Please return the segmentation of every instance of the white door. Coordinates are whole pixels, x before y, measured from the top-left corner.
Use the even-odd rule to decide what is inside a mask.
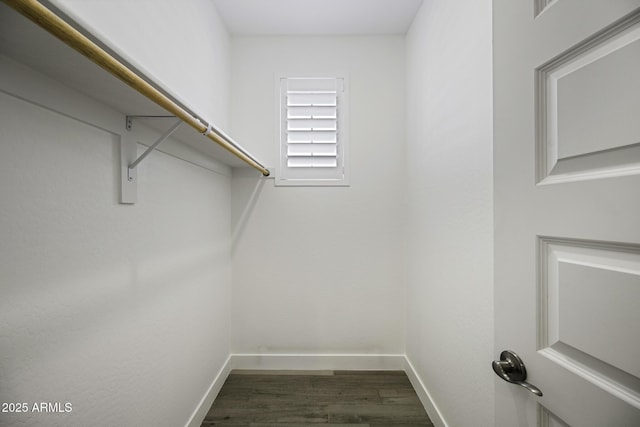
[[[525,363],[529,382],[542,390],[543,397],[496,377],[496,425],[500,427],[565,426],[640,427],[640,0],[494,0],[495,254],[496,360],[502,350],[513,350]]]

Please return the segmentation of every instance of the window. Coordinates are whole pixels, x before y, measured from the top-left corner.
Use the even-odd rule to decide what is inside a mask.
[[[287,186],[301,185],[316,186],[348,185],[347,172],[347,103],[345,78],[322,78],[296,77],[280,79],[280,112],[278,116],[279,142],[279,166],[276,170],[276,185]]]

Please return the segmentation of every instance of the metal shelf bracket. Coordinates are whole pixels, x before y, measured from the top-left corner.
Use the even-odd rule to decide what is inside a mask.
[[[184,121],[178,120],[173,126],[162,135],[139,156],[137,158],[137,143],[127,135],[121,135],[121,204],[134,204],[137,200],[137,166],[159,145],[172,135],[180,126]],[[174,116],[126,116],[126,126],[127,130],[131,130],[132,126],[132,119],[136,117],[152,117],[156,118],[176,117]]]
[[[136,118],[153,119],[175,118],[177,116],[171,115],[127,115],[126,118],[126,130],[130,132],[133,128],[133,122]]]

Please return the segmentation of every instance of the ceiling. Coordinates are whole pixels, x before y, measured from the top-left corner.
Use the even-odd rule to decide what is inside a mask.
[[[372,35],[405,34],[424,0],[213,0],[232,35]]]

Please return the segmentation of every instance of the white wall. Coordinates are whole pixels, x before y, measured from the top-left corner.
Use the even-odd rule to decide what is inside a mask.
[[[239,353],[282,354],[379,354],[404,352],[404,267],[403,246],[404,86],[404,37],[246,37],[232,38],[232,132],[239,142],[269,165],[276,165],[275,114],[275,77],[277,73],[331,74],[347,71],[350,79],[350,129],[351,187],[311,188],[274,187],[271,179],[260,186],[255,173],[234,172],[232,183],[232,218],[234,230],[233,271],[233,352]]]
[[[1,263],[0,338],[1,400],[72,402],[72,414],[16,416],[0,419],[2,425],[86,425],[99,419],[109,425],[184,425],[230,353],[367,354],[406,353],[449,426],[493,425],[492,322],[491,52],[490,1],[425,2],[407,38],[399,37],[308,37],[236,38],[231,43],[211,2],[55,0],[62,8],[110,41],[111,45],[219,126],[226,129],[252,153],[270,165],[275,165],[275,73],[349,72],[351,88],[351,187],[342,188],[273,188],[273,181],[258,181],[255,173],[237,169],[231,179],[157,152],[145,161],[137,206],[118,205],[117,139],[114,135],[3,94],[0,100],[0,197]],[[229,240],[233,257],[233,292],[231,286]],[[187,34],[188,43],[178,43],[174,34]]]
[[[226,129],[229,123],[229,36],[213,2],[209,0],[135,0],[50,0],[117,52],[177,98],[222,129]]]
[[[433,0],[424,3],[407,36],[407,161],[409,198],[407,344],[407,355],[449,426],[494,426],[493,403],[493,374],[489,364],[493,360],[492,207],[492,181],[491,2],[472,0],[459,1]]]
[[[111,425],[116,426],[185,426],[231,353],[230,177],[155,151],[140,166],[138,204],[131,206],[119,204],[119,131],[104,124],[108,121],[124,127],[124,116],[15,65],[16,80],[27,80],[23,88],[12,86],[5,90],[26,93],[39,86],[38,95],[55,103],[60,97],[74,99],[73,108],[82,112],[84,123],[0,91],[0,349],[0,402],[49,402],[72,403],[71,414],[0,414],[0,426],[63,426]],[[204,79],[195,93],[189,85],[179,88],[193,105],[199,105],[228,127],[228,38],[224,32],[208,33],[201,20],[190,19],[158,6],[154,12],[159,21],[142,19],[135,5],[122,6],[120,18],[137,20],[135,31],[162,39],[166,22],[211,36],[197,47],[217,52],[207,57],[197,54],[195,46],[187,44],[182,55],[167,53],[162,46],[150,44],[146,53],[149,69],[175,71],[176,62],[184,68],[215,70],[222,80]],[[72,2],[72,7],[81,4],[87,20],[100,16],[104,2]],[[150,142],[156,137],[137,125],[136,133]],[[3,77],[13,65],[7,61],[2,62]],[[204,11],[185,7],[193,15],[212,14]],[[117,33],[110,25],[104,33]],[[175,76],[165,76],[168,84]]]

